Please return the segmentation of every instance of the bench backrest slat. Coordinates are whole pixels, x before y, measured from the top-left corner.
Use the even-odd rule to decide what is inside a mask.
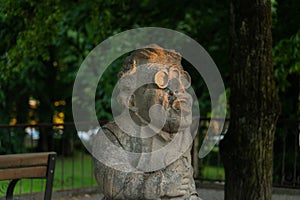
[[[42,178],[46,177],[47,173],[47,166],[38,166],[34,167],[16,168],[4,169],[0,169],[0,180],[9,180],[13,179],[32,178]]]
[[[0,156],[0,169],[11,168],[16,168],[34,166],[47,166],[48,162],[48,160],[49,152],[45,153],[32,153],[24,154],[6,155]],[[55,154],[55,152],[52,153]]]

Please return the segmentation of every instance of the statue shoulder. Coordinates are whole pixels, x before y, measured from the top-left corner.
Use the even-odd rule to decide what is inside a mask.
[[[116,121],[111,121],[102,126],[103,131],[105,132],[110,131],[108,132],[116,133],[121,131],[115,122]]]
[[[121,130],[115,121],[112,121],[106,124],[102,127],[103,131],[110,140],[115,144],[117,144],[123,148],[124,150],[132,152],[141,152],[141,146],[142,140],[139,138],[133,137],[129,134]]]

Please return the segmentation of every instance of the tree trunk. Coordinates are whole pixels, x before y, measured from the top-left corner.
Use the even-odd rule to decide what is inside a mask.
[[[74,141],[76,137],[77,132],[75,126],[75,125],[71,126],[66,126],[64,127],[63,144],[63,151],[62,153],[66,156],[70,156],[74,155],[75,151],[74,145]],[[66,98],[65,114],[65,122],[70,122],[74,121],[72,113],[72,98],[70,97],[71,98]]]
[[[279,112],[278,94],[275,87],[272,62],[271,10],[271,5],[270,0],[259,1],[245,0],[241,1],[237,0],[231,0],[230,6],[231,24],[231,54],[230,56],[232,69],[231,98],[230,96],[231,119],[228,132],[220,145],[222,159],[224,164],[226,180],[225,187],[225,200],[270,200],[272,195],[272,178],[273,146],[274,134]]]
[[[51,46],[49,47],[50,57],[49,61],[44,61],[44,66],[46,71],[43,90],[38,94],[38,98],[40,102],[40,105],[38,109],[39,115],[39,122],[42,123],[53,123],[53,117],[55,108],[54,107],[54,101],[56,100],[55,95],[55,90],[57,70],[53,65],[54,60],[54,55],[55,51],[54,47]],[[53,151],[54,146],[53,135],[53,127],[49,126],[44,126],[40,131],[40,137],[38,143],[38,151]]]

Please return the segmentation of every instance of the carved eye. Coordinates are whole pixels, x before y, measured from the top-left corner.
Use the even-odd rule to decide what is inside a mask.
[[[180,72],[177,68],[173,67],[170,69],[169,76],[169,80],[174,79],[179,79],[180,73]]]
[[[168,73],[166,71],[160,70],[162,71],[158,71],[155,75],[154,80],[158,87],[163,89],[167,87],[168,85]]]
[[[189,72],[184,71],[183,72],[180,77],[181,81],[181,82],[186,89],[190,87],[191,85],[191,78],[189,74],[187,73]]]

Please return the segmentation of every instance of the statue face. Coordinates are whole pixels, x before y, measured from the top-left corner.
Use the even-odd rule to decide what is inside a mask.
[[[191,112],[192,102],[190,94],[187,93],[186,90],[190,85],[190,78],[187,72],[184,71],[175,66],[171,66],[159,71],[155,74],[154,79],[155,83],[146,85],[136,90],[134,94],[134,103],[137,108],[137,112],[145,121],[150,122],[149,110],[153,105],[157,104],[161,105],[166,112],[167,116],[166,122],[163,128],[164,131],[172,133],[176,133],[180,126],[185,128],[191,124]]]

